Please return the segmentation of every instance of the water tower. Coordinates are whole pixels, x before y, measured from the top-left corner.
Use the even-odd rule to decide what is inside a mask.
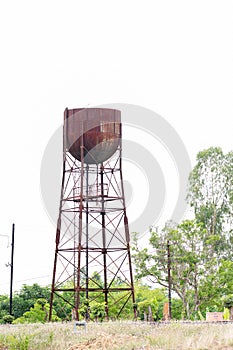
[[[51,319],[54,296],[59,296],[69,304],[73,310],[75,319],[79,320],[85,312],[85,319],[89,318],[89,311],[93,303],[100,302],[104,305],[106,318],[110,318],[113,312],[118,315],[127,310],[133,311],[135,301],[132,268],[131,264],[129,228],[127,218],[122,173],[122,153],[121,114],[120,110],[101,108],[83,108],[79,109],[66,109],[64,113],[63,142],[63,170],[60,203],[56,234],[56,242],[50,306],[50,321]],[[134,317],[137,312],[134,308]]]

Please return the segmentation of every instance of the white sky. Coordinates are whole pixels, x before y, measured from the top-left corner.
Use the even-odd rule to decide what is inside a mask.
[[[40,192],[40,167],[44,150],[54,131],[62,124],[64,107],[72,108],[119,102],[139,105],[151,109],[167,120],[179,134],[185,144],[193,164],[198,151],[211,146],[221,146],[225,152],[232,150],[233,76],[233,2],[209,0],[146,1],[112,1],[108,0],[88,1],[73,0],[63,1],[13,1],[1,2],[0,9],[1,45],[0,85],[1,93],[1,186],[1,212],[0,235],[10,235],[12,222],[16,224],[15,239],[15,289],[19,288],[20,284],[37,282],[41,284],[50,284],[54,251],[55,228],[49,220],[44,209]],[[9,268],[4,265],[11,259],[6,237],[0,236],[0,293],[9,291]]]

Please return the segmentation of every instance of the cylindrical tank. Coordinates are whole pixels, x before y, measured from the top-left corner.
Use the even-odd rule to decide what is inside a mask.
[[[121,112],[115,109],[101,108],[82,108],[78,109],[65,109],[65,126],[64,130],[67,150],[71,153],[72,156],[81,161],[81,147],[84,146],[84,162],[88,164],[95,164],[104,162],[112,156],[116,151],[120,142],[121,136]]]

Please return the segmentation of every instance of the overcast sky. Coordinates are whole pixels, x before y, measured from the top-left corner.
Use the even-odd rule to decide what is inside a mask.
[[[11,258],[5,235],[11,235],[11,224],[15,222],[15,290],[23,283],[50,283],[54,251],[55,227],[48,217],[41,199],[40,184],[40,171],[42,158],[46,147],[53,134],[62,125],[64,108],[89,107],[111,103],[125,103],[137,105],[152,110],[164,118],[179,134],[194,166],[197,152],[211,146],[221,146],[225,152],[232,150],[233,80],[233,1],[198,0],[194,1],[160,1],[154,0],[146,1],[87,1],[72,0],[64,1],[14,1],[2,2],[0,6],[1,50],[0,80],[1,94],[1,188],[0,259],[0,293],[9,291],[9,269],[5,265]]]

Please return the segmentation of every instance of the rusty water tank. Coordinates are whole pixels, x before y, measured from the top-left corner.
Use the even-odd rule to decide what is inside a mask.
[[[87,164],[96,164],[104,162],[112,156],[116,151],[120,143],[121,135],[121,112],[115,109],[101,108],[92,108],[68,109],[65,110],[65,126],[64,130],[66,143],[66,147],[73,157],[80,161],[81,161],[81,148],[83,143],[84,149],[84,162]]]

